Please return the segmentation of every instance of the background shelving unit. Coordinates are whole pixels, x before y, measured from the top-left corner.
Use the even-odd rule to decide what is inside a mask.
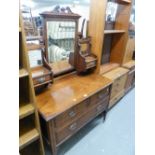
[[[104,34],[114,34],[125,33],[125,31],[123,30],[104,30]]]
[[[126,0],[107,0],[101,1],[91,0],[90,16],[89,27],[89,34],[92,38],[92,50],[94,53],[98,58],[98,62],[96,72],[107,78],[111,79],[113,81],[112,86],[109,103],[110,103],[109,109],[113,107],[125,94],[131,87],[131,85],[134,86],[134,70],[130,71],[129,68],[125,69],[120,66],[123,66],[124,61],[128,55],[127,53],[130,53],[126,50],[128,39],[128,31],[130,19],[130,15],[132,6],[132,1]],[[94,24],[97,23],[99,24]]]
[[[106,22],[106,13],[109,0],[100,1],[92,0],[91,0],[90,13],[89,30],[89,34],[92,38],[92,50],[94,53],[98,58],[98,62],[96,70],[96,72],[102,74],[118,67],[122,65],[125,54],[125,51],[128,38],[128,31],[130,15],[131,10],[132,2],[131,0],[110,0],[110,2],[115,2],[117,5],[117,10],[116,14],[115,21],[114,23],[110,23],[114,25],[108,25],[108,22]]]
[[[19,19],[20,17],[19,26],[19,149],[20,155],[44,155],[44,151],[42,138],[40,130],[40,126],[38,114],[35,104],[35,97],[31,74],[29,66],[27,51],[26,47],[26,43],[23,26],[22,23],[22,18],[20,13]]]

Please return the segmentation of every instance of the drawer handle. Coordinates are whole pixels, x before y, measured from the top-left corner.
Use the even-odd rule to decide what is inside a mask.
[[[74,117],[76,114],[74,111],[70,111],[69,114],[70,117]]]
[[[100,105],[97,107],[97,111],[100,111],[102,109],[102,105]]]
[[[73,124],[69,126],[69,130],[74,131],[77,127],[77,123],[73,123]]]

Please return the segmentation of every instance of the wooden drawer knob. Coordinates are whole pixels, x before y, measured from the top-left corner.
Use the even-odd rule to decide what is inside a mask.
[[[119,86],[121,84],[117,83],[116,86]]]
[[[73,124],[69,126],[69,130],[74,131],[77,127],[77,123],[73,123]]]
[[[76,116],[76,112],[72,111],[71,110],[68,114],[71,118],[75,116]]]

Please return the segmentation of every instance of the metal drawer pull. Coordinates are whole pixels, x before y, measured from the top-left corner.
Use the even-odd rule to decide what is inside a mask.
[[[70,111],[69,114],[70,117],[74,117],[76,114],[74,111]]]
[[[77,127],[77,123],[72,123],[74,124],[70,125],[69,130],[74,131]]]

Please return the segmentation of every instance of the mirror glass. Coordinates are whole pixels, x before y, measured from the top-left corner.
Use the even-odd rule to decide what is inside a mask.
[[[47,25],[47,34],[48,52],[48,58],[50,63],[52,63],[63,60],[68,60],[70,52],[74,52],[74,46],[75,36],[76,26],[75,22],[69,21],[48,21],[46,27]]]
[[[29,50],[28,54],[30,63],[30,68],[33,68],[37,67],[42,66],[43,62],[42,64],[42,60],[41,49],[31,49],[33,50]],[[31,41],[27,41],[27,45],[39,45],[39,40],[33,40]]]

